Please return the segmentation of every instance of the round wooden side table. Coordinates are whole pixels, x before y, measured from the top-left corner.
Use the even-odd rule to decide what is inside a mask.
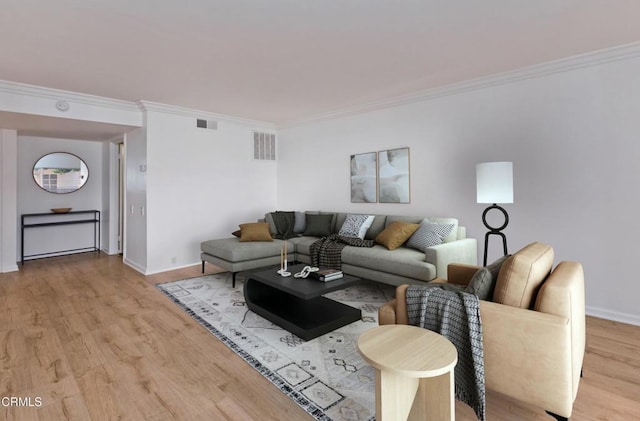
[[[414,326],[402,325],[383,325],[372,329],[362,334],[358,340],[358,349],[363,358],[376,369],[376,421],[422,420],[435,421],[455,421],[455,391],[454,368],[457,362],[457,352],[454,345],[444,337],[434,332]]]

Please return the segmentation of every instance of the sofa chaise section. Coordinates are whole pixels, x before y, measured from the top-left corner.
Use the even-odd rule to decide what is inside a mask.
[[[205,262],[209,262],[226,270],[232,272],[232,277],[233,287],[235,287],[235,278],[237,272],[250,270],[272,265],[276,265],[280,264],[281,254],[285,241],[276,239],[269,241],[241,242],[239,238],[226,238],[206,241],[201,243],[201,249],[202,271],[204,273]],[[290,241],[287,241],[288,255],[288,261],[294,261],[295,257],[294,251],[296,246]]]

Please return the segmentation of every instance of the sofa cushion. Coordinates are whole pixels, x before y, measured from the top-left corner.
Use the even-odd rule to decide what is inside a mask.
[[[299,234],[303,233],[305,229],[306,225],[306,217],[304,212],[300,211],[295,211],[294,233]]]
[[[339,235],[347,237],[353,237],[357,238],[364,239],[366,233],[369,228],[373,222],[375,216],[371,215],[365,215],[349,214],[346,218],[341,227],[338,233]]]
[[[503,256],[487,266],[476,271],[466,288],[467,292],[474,294],[481,300],[489,301],[492,300],[499,272],[503,264],[509,256]]]
[[[334,215],[332,214],[321,214],[317,215],[311,214],[306,214],[306,226],[303,235],[308,236],[312,236],[323,237],[331,235],[331,226]]]
[[[413,248],[420,251],[425,252],[427,248],[444,243],[443,242],[444,238],[448,236],[454,228],[454,224],[439,224],[431,222],[430,220],[425,218],[420,222],[420,226],[407,242],[407,247]]]
[[[265,241],[273,241],[269,228],[269,224],[265,222],[257,222],[255,223],[245,223],[239,225],[241,231],[240,236],[240,242]]]
[[[395,221],[382,231],[375,239],[376,243],[385,246],[387,249],[392,250],[396,249],[406,242],[419,227],[419,224],[412,224],[407,222]]]
[[[379,244],[371,248],[365,247],[356,247],[348,246],[343,249],[341,254],[342,262],[350,265],[362,267],[377,271],[396,274],[404,277],[428,281],[436,277],[436,270],[435,266],[425,261],[424,254],[416,250],[403,247],[393,250],[389,250]]]
[[[493,298],[494,302],[521,308],[531,308],[538,290],[551,271],[554,257],[553,247],[543,243],[536,242],[528,245],[511,256],[504,262],[498,276]]]
[[[308,256],[311,254],[310,249],[311,245],[320,239],[318,237],[306,236],[302,236],[295,238],[289,239],[290,242],[295,244],[295,249],[297,253]]]
[[[386,215],[375,215],[372,224],[365,235],[365,239],[369,239],[372,240],[376,238],[378,234],[379,234],[384,230],[386,221]]]

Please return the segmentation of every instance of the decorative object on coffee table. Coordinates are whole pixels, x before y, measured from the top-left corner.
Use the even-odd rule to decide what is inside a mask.
[[[482,217],[483,223],[489,231],[485,233],[483,266],[487,266],[488,242],[490,235],[496,235],[502,238],[504,255],[508,255],[507,242],[505,234],[501,232],[509,224],[509,219],[508,214],[505,209],[497,205],[497,203],[513,203],[513,166],[512,162],[488,162],[476,164],[477,196],[477,203],[492,204],[484,210]],[[486,216],[493,209],[500,211],[504,216],[504,223],[500,226],[495,227],[490,225],[487,221]]]
[[[68,213],[72,208],[68,207],[70,208],[53,208],[50,210],[54,213],[62,214],[64,213]]]
[[[281,259],[280,268],[277,272],[280,276],[285,277],[291,276],[291,272],[288,271],[287,247],[287,242],[285,240],[283,247],[281,251]]]

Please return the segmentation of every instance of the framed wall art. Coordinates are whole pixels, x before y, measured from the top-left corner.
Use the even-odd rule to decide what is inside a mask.
[[[379,193],[378,195],[380,203],[410,203],[410,159],[409,148],[400,148],[382,151],[378,152],[378,177]]]
[[[377,203],[377,153],[373,152],[360,154],[351,155],[350,160],[351,203]]]

